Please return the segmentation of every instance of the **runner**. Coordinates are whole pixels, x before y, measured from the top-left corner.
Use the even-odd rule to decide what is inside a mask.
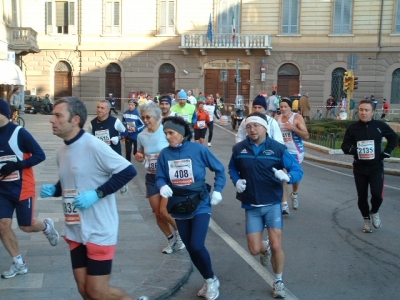
[[[83,299],[120,299],[125,300],[134,299],[123,290],[110,285],[112,262],[115,255],[119,224],[117,207],[114,193],[128,183],[136,174],[135,168],[125,159],[114,151],[103,142],[83,130],[87,116],[86,105],[76,97],[65,97],[56,101],[51,119],[53,134],[63,139],[64,144],[59,150],[57,154],[58,173],[59,179],[56,184],[46,184],[42,186],[41,193],[42,198],[62,196],[65,219],[63,234],[65,240],[69,246],[74,277],[79,291]]]
[[[388,125],[384,122],[372,119],[375,113],[374,102],[367,99],[361,100],[358,108],[360,120],[351,124],[347,129],[341,147],[344,153],[354,156],[353,171],[358,197],[358,207],[364,220],[364,225],[363,232],[368,233],[372,233],[371,218],[372,224],[378,230],[382,225],[378,211],[383,201],[384,179],[384,158],[390,158],[391,153],[396,146],[398,139],[397,133]],[[369,188],[371,196],[371,209],[368,202],[368,192]],[[383,150],[383,137],[387,142]]]
[[[33,167],[45,160],[45,154],[37,142],[27,130],[10,122],[11,112],[9,104],[4,100],[0,98],[0,238],[5,248],[12,258],[13,262],[9,270],[2,273],[1,277],[7,279],[20,275],[26,274],[28,271],[27,265],[23,258],[19,249],[17,238],[12,228],[12,222],[14,211],[16,212],[16,216],[19,228],[23,231],[29,233],[42,231],[49,241],[52,246],[57,246],[59,239],[59,235],[54,226],[53,219],[47,218],[42,221],[34,218],[36,198],[35,193],[36,185]]]
[[[135,158],[138,162],[145,163],[145,167],[147,171],[146,177],[146,195],[149,199],[149,202],[157,221],[157,225],[167,238],[168,245],[161,251],[166,254],[170,254],[174,252],[174,250],[181,250],[185,248],[178,231],[178,229],[175,221],[167,211],[166,206],[168,200],[160,195],[159,190],[156,186],[156,177],[157,161],[159,153],[162,149],[168,146],[168,142],[163,131],[163,127],[160,123],[161,119],[161,109],[154,103],[149,103],[139,107],[139,110],[146,127],[138,136],[138,151],[135,156]],[[174,231],[172,233],[171,226]],[[162,97],[161,102],[164,101]]]
[[[196,117],[197,121],[195,125],[194,126],[194,136],[195,142],[202,144],[203,144],[206,134],[208,126],[210,122],[210,119],[209,114],[204,108],[204,102],[202,101],[198,101],[200,102],[197,102],[198,109],[196,111]]]
[[[291,112],[292,102],[289,98],[281,98],[280,108],[281,114],[276,116],[275,117],[280,127],[285,144],[290,154],[294,156],[299,164],[303,161],[305,153],[303,143],[303,139],[309,139],[309,134],[304,120],[299,114]],[[292,185],[292,192],[290,195],[292,202],[292,209],[297,210],[299,206],[298,197],[298,191],[300,182],[297,182]],[[282,199],[282,213],[289,215],[289,207],[287,203],[287,199],[289,194],[289,190],[288,183],[284,183],[284,196]]]
[[[128,133],[125,127],[119,119],[114,117],[110,115],[110,104],[108,100],[100,100],[97,105],[97,117],[92,120],[89,125],[89,132],[99,139],[104,142],[112,148],[117,153],[122,156],[121,143],[120,144],[121,139],[126,137]],[[119,192],[123,195],[128,191],[128,186],[124,185]]]
[[[300,165],[290,154],[285,146],[270,138],[267,132],[268,125],[266,115],[255,111],[244,120],[248,134],[245,140],[238,143],[233,147],[232,154],[229,164],[229,173],[233,183],[237,189],[237,198],[245,210],[247,243],[251,254],[256,255],[260,254],[261,265],[267,266],[272,253],[272,263],[275,279],[273,285],[273,298],[285,298],[285,289],[282,278],[284,263],[284,254],[282,246],[282,233],[283,221],[281,213],[282,183],[295,183],[301,180],[303,173]],[[262,240],[263,232],[266,226],[270,242]]]
[[[220,161],[214,156],[208,148],[196,143],[190,142],[191,132],[189,125],[180,117],[168,117],[163,120],[164,130],[169,146],[162,150],[158,159],[156,178],[158,187],[162,196],[168,199],[168,209],[176,220],[183,241],[187,247],[192,262],[206,281],[197,295],[210,300],[217,299],[219,295],[219,281],[213,272],[210,255],[205,245],[205,241],[211,216],[211,205],[217,205],[222,199],[221,193],[226,181],[224,167]],[[211,187],[205,183],[206,167],[215,173],[214,190],[211,197],[209,193]]]
[[[138,105],[138,102],[134,100],[129,100],[128,104],[130,108],[124,112],[123,115],[122,121],[126,128],[128,134],[125,138],[125,158],[129,161],[131,161],[132,151],[132,145],[133,147],[133,155],[135,155],[137,151],[137,137],[140,132],[146,127],[140,117],[139,113],[137,109]]]
[[[213,127],[214,121],[213,123],[214,117],[214,115],[217,119],[221,119],[220,118],[218,114],[218,110],[216,106],[215,101],[212,97],[211,93],[207,98],[206,103],[205,101],[204,109],[208,112],[210,120],[210,121],[208,124],[208,147],[212,147],[211,143],[213,136]]]

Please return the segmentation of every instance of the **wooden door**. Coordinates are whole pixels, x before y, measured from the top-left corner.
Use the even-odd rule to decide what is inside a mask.
[[[175,73],[167,72],[169,73],[159,73],[159,83],[158,90],[161,94],[162,95],[170,93],[175,93]]]
[[[299,76],[297,75],[278,75],[278,88],[277,92],[280,96],[284,97],[288,97],[299,93],[300,89],[300,85]]]
[[[72,73],[68,71],[57,71],[55,72],[54,83],[54,99],[58,99],[59,98],[68,96],[72,96]]]
[[[115,107],[117,110],[121,110],[121,76],[120,72],[106,72],[106,85],[105,89],[106,93],[105,97],[108,98],[109,93],[112,93],[114,98],[116,99]]]
[[[228,70],[210,69],[206,69],[205,72],[205,93],[214,95],[218,92],[224,99],[225,102],[229,103],[233,103],[235,102],[237,90],[235,80],[235,76],[236,70]],[[241,95],[247,100],[249,99],[250,89],[250,70],[239,70],[241,79],[238,90],[239,95]],[[223,80],[223,76],[221,74],[222,71],[225,71],[227,75],[226,77],[226,81]]]

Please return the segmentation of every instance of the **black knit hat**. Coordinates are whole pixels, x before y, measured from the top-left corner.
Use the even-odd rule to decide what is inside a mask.
[[[10,119],[11,115],[10,104],[9,106],[8,102],[2,99],[0,99],[0,114],[4,115],[5,116],[9,119]]]
[[[261,95],[258,95],[253,101],[253,106],[257,105],[262,106],[266,111],[267,109],[267,105],[265,97]]]

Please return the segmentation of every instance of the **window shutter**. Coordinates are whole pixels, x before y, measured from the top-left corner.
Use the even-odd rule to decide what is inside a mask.
[[[69,25],[75,25],[75,2],[70,2],[69,5]]]
[[[63,2],[57,1],[56,4],[56,25],[57,27],[62,26],[68,26],[68,4],[67,2]]]
[[[49,34],[53,32],[52,19],[52,2],[46,2],[45,5],[46,27],[46,33]]]
[[[395,33],[400,33],[400,0],[397,0],[396,11],[395,29]]]
[[[289,22],[291,26],[290,27],[290,34],[297,34],[298,32],[298,25],[299,7],[299,0],[291,0],[291,13]]]
[[[68,10],[69,18],[69,28],[68,32],[71,34],[72,34],[76,33],[76,29],[75,10],[75,2],[69,2],[69,12]]]
[[[166,34],[167,30],[167,6],[166,1],[160,1],[160,8],[159,13],[160,11],[159,20],[160,24],[159,29],[159,34]]]
[[[114,24],[115,26],[119,26],[120,24],[120,11],[119,6],[120,8],[120,3],[118,2],[114,2]]]
[[[174,27],[175,17],[175,5],[174,1],[169,1],[168,4],[168,19],[166,23],[168,27],[167,28],[167,32],[168,34],[172,34],[175,33]]]

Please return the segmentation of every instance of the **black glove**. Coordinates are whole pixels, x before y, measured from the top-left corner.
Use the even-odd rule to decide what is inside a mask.
[[[0,176],[4,176],[5,177],[9,175],[15,171],[18,170],[22,169],[22,164],[20,161],[16,162],[7,161],[1,168],[0,171]]]
[[[380,155],[380,160],[382,160],[386,158],[390,158],[390,154],[385,152],[382,152]]]

